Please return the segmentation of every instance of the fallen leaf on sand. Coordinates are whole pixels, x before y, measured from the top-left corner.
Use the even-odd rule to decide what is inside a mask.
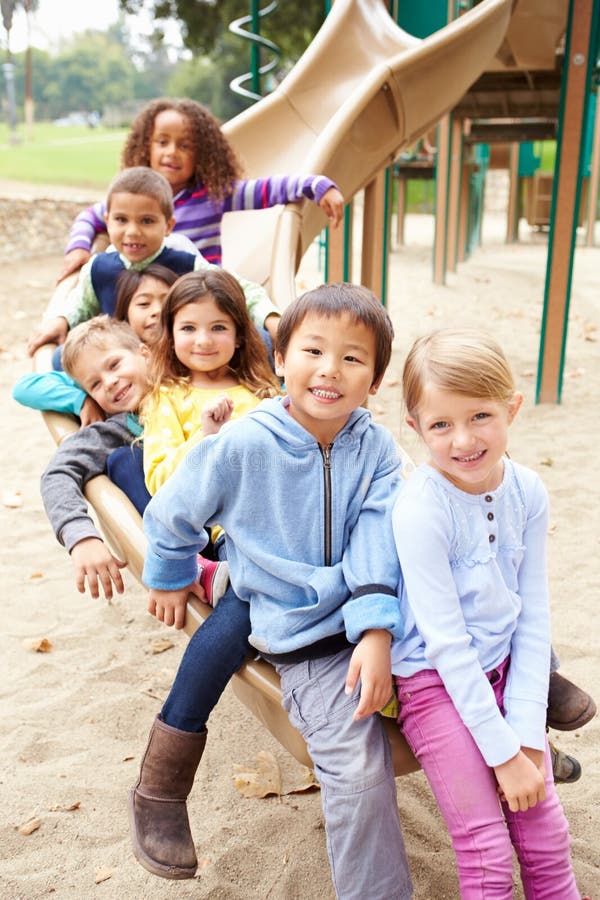
[[[53,804],[49,807],[49,811],[54,812],[67,812],[76,810],[80,808],[81,802],[79,801],[75,801],[68,805],[57,804]]]
[[[13,491],[7,491],[3,492],[2,497],[2,502],[5,507],[10,508],[19,508],[23,506],[23,500],[21,492],[18,490]]]
[[[276,759],[269,751],[260,751],[257,755],[255,768],[235,764],[233,778],[234,786],[243,796],[261,798],[271,795],[281,795],[282,791],[281,773]]]
[[[33,572],[28,576],[28,580],[31,581],[38,581],[44,578],[44,573],[40,572]]]
[[[279,765],[274,755],[267,751],[260,751],[256,757],[256,766],[234,765],[233,783],[235,788],[244,796],[250,798],[262,798],[274,795],[278,796],[318,789],[318,784],[311,770],[304,766],[300,767],[300,771],[292,776],[290,780],[284,782]]]
[[[152,654],[158,654],[163,652],[173,647],[174,647],[174,643],[168,638],[163,637],[159,637],[152,640],[150,644],[150,650]]]
[[[558,524],[555,522],[551,523],[550,522],[547,532],[548,535],[552,535],[556,533],[558,529]]]
[[[40,828],[41,824],[40,820],[34,816],[17,828],[18,832],[22,835],[27,836],[31,834]]]
[[[296,778],[292,784],[284,783],[284,794],[291,794],[302,793],[311,790],[319,790],[319,784],[312,771],[309,767],[302,766],[297,778]]]
[[[112,877],[112,871],[106,868],[100,867],[95,870],[95,883],[98,884],[104,882]]]
[[[548,457],[547,457],[540,459],[540,465],[541,465],[548,467],[552,467],[554,463],[552,458]]]
[[[23,646],[28,650],[35,652],[46,653],[51,651],[53,647],[52,642],[43,636],[42,638],[28,639],[23,641]]]
[[[579,367],[566,373],[566,377],[572,379],[576,379],[582,377],[585,373],[585,368]]]

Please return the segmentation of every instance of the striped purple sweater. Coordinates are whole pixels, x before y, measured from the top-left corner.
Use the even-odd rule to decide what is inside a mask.
[[[338,187],[324,175],[280,175],[257,179],[237,180],[232,194],[219,204],[208,196],[206,188],[201,184],[191,189],[183,189],[174,196],[175,231],[181,231],[194,243],[208,262],[220,265],[222,260],[221,237],[221,220],[224,213],[231,211],[262,209],[307,198],[318,203],[330,187]],[[79,248],[90,249],[96,234],[106,231],[105,217],[106,205],[102,202],[93,205],[79,214],[73,223],[66,252]]]

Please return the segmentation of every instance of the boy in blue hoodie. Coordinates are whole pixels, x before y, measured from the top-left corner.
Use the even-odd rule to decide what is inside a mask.
[[[305,739],[320,782],[330,862],[337,896],[343,900],[405,900],[413,895],[399,821],[390,752],[377,711],[391,697],[390,639],[403,633],[396,594],[399,572],[394,558],[389,509],[401,471],[393,437],[360,405],[378,389],[390,357],[393,334],[390,318],[372,293],[361,286],[324,285],[302,296],[285,311],[277,333],[276,372],[286,381],[287,397],[265,401],[255,410],[194,449],[148,506],[143,521],[149,544],[143,578],[150,589],[149,610],[167,624],[183,627],[186,598],[195,577],[195,557],[205,544],[206,525],[223,525],[233,591],[250,607],[250,644],[275,666],[280,675],[284,708]],[[130,810],[134,850],[142,865],[163,877],[192,877],[197,866],[185,804],[206,738],[205,724],[183,714],[194,705],[194,641],[192,637],[166,704],[153,726],[138,785],[131,791]]]

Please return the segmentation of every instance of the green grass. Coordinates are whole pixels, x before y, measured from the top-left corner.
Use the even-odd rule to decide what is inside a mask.
[[[47,123],[34,124],[32,135],[27,135],[25,127],[20,124],[17,129],[18,143],[10,143],[8,127],[0,123],[0,174],[5,179],[37,183],[55,184],[104,189],[118,171],[120,155],[126,134],[125,130],[100,128],[91,129],[84,127],[60,127]]]

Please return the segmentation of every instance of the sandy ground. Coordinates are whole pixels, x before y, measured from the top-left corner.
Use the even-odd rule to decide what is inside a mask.
[[[188,808],[201,866],[197,880],[173,883],[151,876],[135,862],[130,849],[126,808],[127,790],[134,781],[151,722],[168,690],[187,639],[160,626],[145,611],[145,592],[129,577],[125,594],[110,605],[76,593],[69,558],[53,538],[39,498],[38,478],[53,448],[39,415],[12,402],[9,387],[30,365],[23,342],[43,311],[60,259],[57,255],[34,257],[2,269],[0,359],[2,433],[0,507],[4,580],[0,694],[0,738],[2,750],[0,837],[0,897],[29,900],[53,894],[65,900],[98,897],[137,900],[192,897],[219,900],[330,900],[332,896],[318,793],[257,800],[243,798],[232,786],[232,770],[235,763],[251,763],[259,750],[272,750],[284,766],[291,760],[228,690],[210,720],[209,741]],[[392,255],[390,308],[397,331],[395,354],[383,388],[372,404],[373,414],[392,429],[418,461],[422,453],[402,423],[398,379],[402,360],[414,336],[436,325],[473,322],[491,328],[506,348],[527,401],[511,432],[511,455],[540,472],[551,492],[552,522],[549,538],[554,640],[565,673],[600,698],[600,670],[597,626],[600,484],[598,476],[600,369],[600,249],[577,250],[562,405],[534,405],[546,240],[522,227],[522,244],[504,246],[500,219],[486,221],[483,246],[442,288],[431,285],[431,220],[408,218],[406,247]],[[417,900],[453,900],[458,897],[452,849],[422,773],[398,779],[397,790]],[[598,719],[579,732],[555,735],[556,743],[579,757],[585,772],[578,784],[558,788],[572,827],[574,865],[582,893],[600,899],[600,771],[597,745],[600,729]],[[162,654],[152,653],[154,639],[170,636],[175,645]],[[32,652],[28,642],[44,637],[53,644],[49,653]],[[35,817],[40,827],[27,836],[17,830]],[[315,280],[309,266],[300,286]]]

